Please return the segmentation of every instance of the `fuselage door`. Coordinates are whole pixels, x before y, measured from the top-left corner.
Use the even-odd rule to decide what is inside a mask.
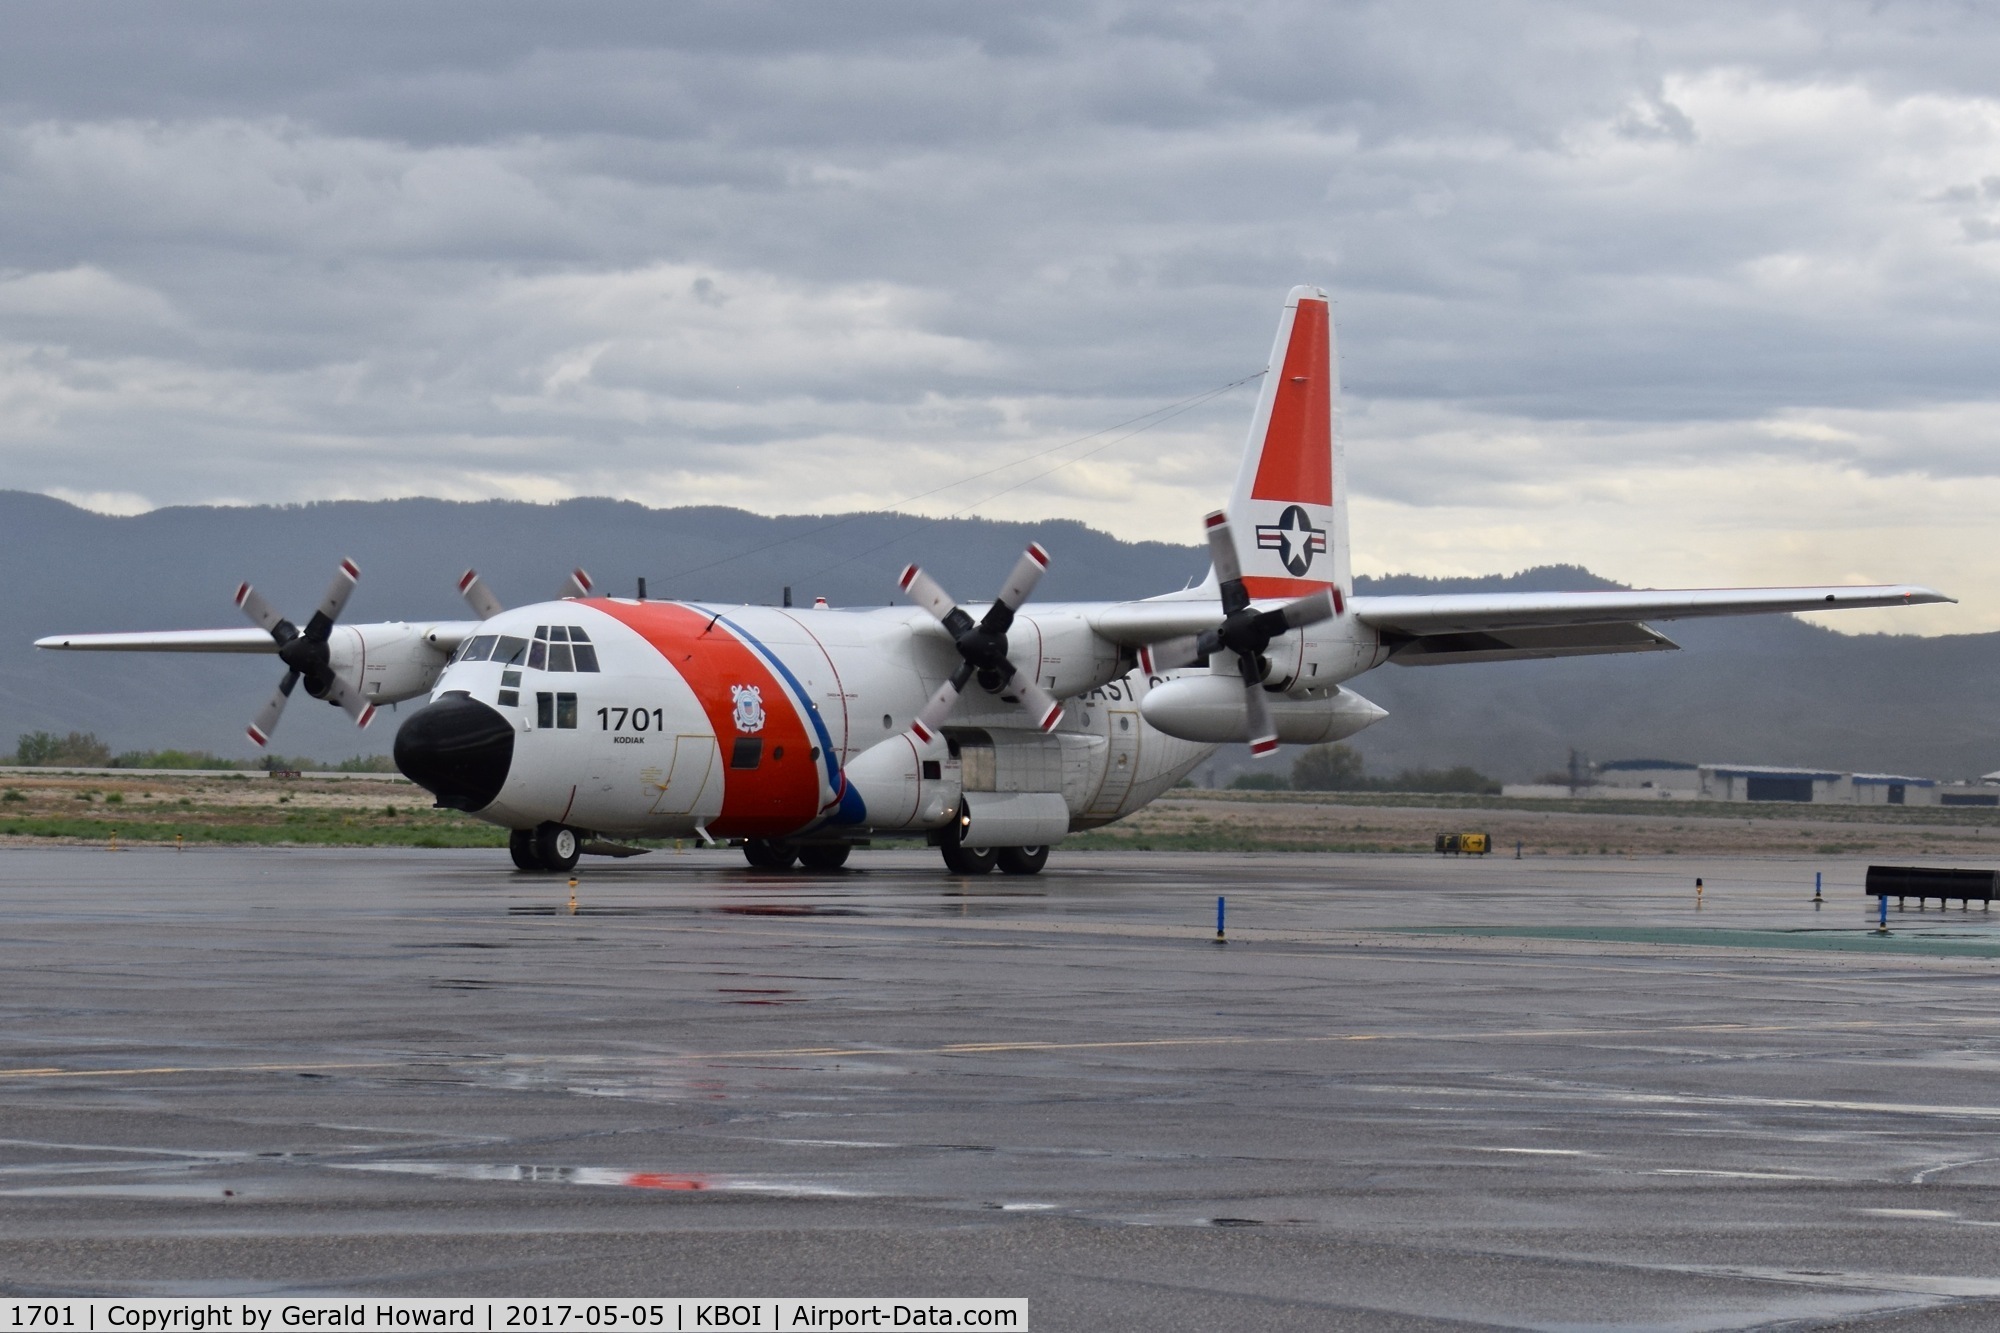
[[[1129,793],[1139,766],[1142,725],[1137,709],[1112,709],[1107,711],[1108,743],[1107,765],[1104,780],[1086,813],[1094,817],[1115,814]]]
[[[669,762],[664,773],[650,768],[641,777],[655,796],[648,812],[655,815],[687,814],[695,811],[707,786],[715,774],[718,754],[715,739],[705,735],[683,734],[674,737]]]

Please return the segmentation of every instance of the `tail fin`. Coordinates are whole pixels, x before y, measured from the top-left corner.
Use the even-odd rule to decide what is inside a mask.
[[[1319,288],[1299,285],[1289,293],[1279,323],[1270,363],[1254,413],[1243,462],[1226,512],[1237,538],[1245,589],[1256,598],[1298,597],[1331,587],[1341,610],[1351,593],[1344,459],[1337,432],[1338,374],[1334,335],[1327,295]]]

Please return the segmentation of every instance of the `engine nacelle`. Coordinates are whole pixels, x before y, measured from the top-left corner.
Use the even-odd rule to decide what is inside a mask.
[[[1244,687],[1239,675],[1191,674],[1154,686],[1139,704],[1144,720],[1159,731],[1186,741],[1215,744],[1248,741],[1244,702]],[[1269,695],[1266,700],[1279,740],[1287,744],[1317,744],[1349,737],[1387,716],[1387,711],[1351,690],[1335,687],[1303,697]]]
[[[962,794],[960,765],[942,739],[934,739],[926,746],[911,733],[904,732],[881,742],[849,760],[841,769],[850,791],[859,796],[865,810],[859,822],[863,827],[881,830],[931,829],[943,826],[957,811]]]
[[[447,662],[448,652],[427,639],[424,626],[397,623],[336,627],[328,643],[332,667],[357,685],[369,703],[390,703],[429,694]]]

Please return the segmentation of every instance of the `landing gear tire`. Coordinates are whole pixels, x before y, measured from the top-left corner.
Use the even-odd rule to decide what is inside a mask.
[[[1001,872],[1011,875],[1032,875],[1040,873],[1047,861],[1049,849],[1045,844],[1041,846],[1009,847],[996,849],[997,866]]]
[[[533,833],[535,851],[541,868],[551,872],[564,873],[574,868],[580,856],[580,837],[573,828],[555,823],[543,823]]]
[[[947,868],[955,874],[971,876],[988,874],[994,869],[997,861],[997,852],[993,849],[974,850],[951,844],[945,844],[940,849]]]
[[[799,860],[804,867],[812,870],[829,871],[841,868],[849,858],[851,848],[849,844],[818,844],[805,846],[799,849]]]
[[[765,839],[745,839],[743,850],[747,861],[752,868],[780,871],[790,868],[799,855],[798,849],[786,843]]]
[[[531,829],[518,829],[510,832],[509,851],[515,866],[520,870],[528,872],[541,871],[543,867],[535,848],[535,831]]]
[[[962,805],[958,814],[944,829],[938,846],[947,869],[957,875],[982,875],[990,873],[994,869],[997,859],[996,852],[991,849],[972,850],[964,847],[958,842],[968,822]]]

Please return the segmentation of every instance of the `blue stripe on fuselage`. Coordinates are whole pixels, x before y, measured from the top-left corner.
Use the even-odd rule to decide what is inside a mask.
[[[763,657],[771,668],[781,677],[800,703],[818,738],[821,754],[825,764],[829,789],[838,794],[838,823],[859,824],[866,819],[866,808],[858,793],[849,786],[841,773],[830,735],[816,705],[801,683],[782,660],[755,636],[720,612],[686,602],[706,614],[711,614]]]

